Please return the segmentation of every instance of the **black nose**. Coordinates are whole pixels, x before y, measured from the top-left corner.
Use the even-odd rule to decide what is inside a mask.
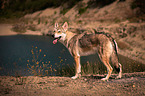
[[[54,38],[54,34],[52,34],[53,39]]]

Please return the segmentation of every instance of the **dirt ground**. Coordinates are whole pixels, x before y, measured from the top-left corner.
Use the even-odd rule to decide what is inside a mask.
[[[104,77],[106,75],[92,75],[84,76],[76,80],[73,80],[69,77],[46,77],[48,76],[42,77],[35,76],[21,77],[16,77],[4,76],[0,76],[0,96],[45,96],[98,96],[102,95],[107,96],[105,95],[118,96],[141,96],[145,95],[145,72],[138,72],[134,73],[125,73],[123,74],[123,78],[119,79],[115,79],[116,75],[117,74],[113,74],[109,80],[110,81],[101,81],[100,79]]]

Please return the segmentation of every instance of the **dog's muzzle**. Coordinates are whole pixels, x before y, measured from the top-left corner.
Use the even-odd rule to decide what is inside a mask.
[[[61,37],[60,35],[58,38],[54,38],[54,36],[54,35],[51,36],[55,39],[53,40],[53,44],[56,44],[57,42]]]

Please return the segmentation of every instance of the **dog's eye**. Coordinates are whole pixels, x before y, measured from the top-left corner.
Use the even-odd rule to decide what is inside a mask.
[[[54,30],[53,32],[55,32]]]
[[[59,33],[62,31],[58,30],[58,34]]]

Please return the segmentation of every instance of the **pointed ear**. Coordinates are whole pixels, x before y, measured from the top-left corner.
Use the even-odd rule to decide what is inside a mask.
[[[63,27],[64,30],[67,30],[68,28],[68,24],[69,23],[65,22],[62,27]]]
[[[55,23],[55,28],[59,27],[58,26],[58,23]]]

